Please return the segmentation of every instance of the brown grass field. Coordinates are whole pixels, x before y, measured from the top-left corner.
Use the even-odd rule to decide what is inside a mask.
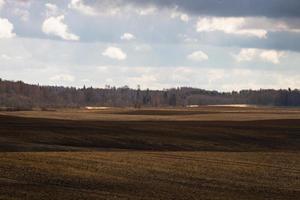
[[[266,108],[254,107],[244,108],[222,107],[201,107],[190,109],[185,108],[171,109],[129,109],[113,108],[105,110],[66,109],[53,111],[0,112],[0,199],[60,199],[212,199],[225,200],[296,199],[300,199],[300,108]]]

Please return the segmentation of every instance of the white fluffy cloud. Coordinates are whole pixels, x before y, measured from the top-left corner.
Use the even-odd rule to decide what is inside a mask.
[[[129,41],[135,39],[136,38],[133,34],[129,33],[125,33],[121,36],[121,40],[125,40]]]
[[[127,57],[126,53],[123,52],[122,49],[115,47],[109,47],[101,54],[104,56],[112,59],[121,60],[125,60]]]
[[[258,60],[258,59],[275,64],[279,64],[280,63],[280,59],[284,54],[285,53],[281,51],[271,50],[267,50],[248,48],[250,49],[243,49],[236,55],[234,55],[234,57],[238,62]]]
[[[206,60],[208,60],[208,55],[202,51],[196,51],[187,56],[188,59],[194,61],[200,62]]]
[[[256,57],[258,52],[257,53],[257,49],[250,48],[248,49],[243,49],[236,55],[234,55],[235,59],[239,62],[246,61],[251,61]]]
[[[63,22],[64,18],[64,15],[59,15],[61,16],[54,17],[50,17],[48,18],[43,22],[42,29],[43,32],[49,35],[54,35],[66,40],[75,40],[75,41],[79,40],[79,36],[76,35],[70,32],[68,26]]]
[[[268,50],[261,52],[260,57],[262,59],[265,61],[270,62],[274,64],[278,64],[280,63],[280,59],[284,54],[285,53],[273,50]]]
[[[0,18],[0,39],[3,38],[11,38],[15,36],[16,35],[13,31],[14,27],[12,23],[7,19],[3,18]]]
[[[240,17],[226,17],[228,18],[220,17],[210,17],[206,18],[200,18],[197,23],[196,28],[197,28],[197,32],[206,32],[221,31],[227,34],[231,34],[247,36],[252,36],[260,38],[266,38],[268,33],[266,29],[245,28],[247,24],[247,22],[246,18]]]
[[[75,79],[75,77],[71,75],[67,74],[60,74],[58,75],[57,75],[50,77],[50,80],[53,81],[58,81],[73,82]]]
[[[83,0],[71,0],[71,1],[68,5],[69,8],[77,11],[83,14],[93,16],[97,15],[97,13],[95,9],[85,4]]]

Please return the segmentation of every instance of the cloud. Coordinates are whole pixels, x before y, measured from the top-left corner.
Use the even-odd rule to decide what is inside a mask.
[[[250,48],[248,49],[242,49],[239,53],[238,55],[234,55],[235,59],[239,62],[246,61],[252,61],[257,55],[257,49]]]
[[[125,33],[121,36],[121,40],[128,40],[126,41],[134,40],[136,38],[133,34],[129,33]]]
[[[178,34],[177,37],[182,41],[186,43],[195,43],[199,42],[198,38],[196,38],[192,36],[192,37],[186,34]]]
[[[186,57],[190,60],[199,62],[203,61],[208,60],[208,55],[202,51],[196,51]]]
[[[255,16],[277,17],[300,17],[300,0],[269,0],[265,1],[259,0],[183,0],[143,0],[118,0],[124,4],[134,4],[141,7],[144,6],[153,5],[159,8],[172,8],[176,6],[181,10],[189,14],[195,15],[199,15],[227,17]]]
[[[30,14],[28,10],[20,8],[16,8],[13,10],[13,14],[19,17],[21,17],[19,18],[23,21],[28,21]]]
[[[13,59],[11,57],[6,54],[1,54],[0,58],[4,60],[8,60]]]
[[[57,75],[50,77],[50,80],[53,81],[62,81],[69,82],[73,82],[75,81],[75,77],[71,75],[67,74],[61,74]]]
[[[1,10],[4,6],[5,5],[5,1],[4,0],[0,0],[0,12]]]
[[[0,18],[0,39],[3,38],[12,38],[16,35],[13,31],[14,27],[12,23],[5,18]]]
[[[136,9],[136,11],[139,15],[143,16],[152,15],[156,13],[157,12],[157,8],[153,6],[147,6],[149,7],[141,8]]]
[[[123,52],[120,48],[114,47],[109,47],[101,54],[104,56],[112,59],[121,60],[125,60],[127,57],[126,53]]]
[[[274,50],[267,50],[262,52],[261,51],[260,57],[262,60],[273,63],[274,64],[278,64],[280,63],[280,59],[284,54],[283,52],[279,52]]]
[[[22,56],[12,56],[5,54],[1,54],[0,57],[0,59],[5,60],[12,60],[16,61],[17,60],[21,60],[25,58]]]
[[[153,15],[157,13],[157,7],[152,4],[148,4],[140,6],[134,3],[135,2],[131,2],[124,0],[117,0],[113,1],[109,0],[103,0],[99,1],[94,1],[93,7],[92,7],[95,12],[99,15],[104,16],[127,15],[136,14],[134,15],[146,16]]]
[[[93,16],[97,15],[97,14],[96,10],[92,7],[85,4],[83,0],[70,0],[72,1],[68,4],[68,8],[75,10],[83,14]]]
[[[298,73],[292,73],[292,71],[284,70],[275,71],[269,70],[236,68],[224,69],[215,69],[208,67],[191,67],[187,66],[169,67],[165,66],[163,67],[141,66],[137,67],[127,66],[119,66],[111,66],[107,67],[107,71],[103,74],[100,70],[95,76],[95,80],[91,79],[91,84],[96,81],[102,80],[96,85],[103,85],[107,84],[107,78],[111,81],[109,84],[119,86],[127,85],[135,89],[138,84],[143,88],[159,89],[166,88],[178,87],[182,86],[199,87],[206,89],[228,91],[244,89],[276,88],[284,88],[288,87],[296,88],[300,81]]]
[[[25,22],[29,20],[30,14],[29,10],[31,7],[31,1],[27,0],[22,0],[12,1],[6,0],[0,0],[0,5],[1,3],[1,1],[8,5],[7,6],[7,11],[12,15],[19,17],[20,19],[21,20]],[[1,8],[0,9],[1,11]],[[1,5],[0,6],[1,7]]]
[[[66,40],[75,40],[75,41],[79,40],[79,36],[76,35],[70,32],[68,27],[67,25],[63,23],[64,17],[64,15],[59,15],[61,16],[54,17],[50,17],[46,19],[43,23],[42,27],[42,31],[46,34],[50,35],[54,35]]]
[[[202,18],[199,18],[199,19],[196,26],[197,32],[208,32],[219,31],[223,32],[227,34],[231,34],[247,36],[254,36],[260,38],[266,38],[267,36],[267,30],[261,29],[254,29],[244,28],[247,22],[245,18],[241,17],[237,18],[231,17],[227,18],[221,17],[206,17]]]
[[[176,19],[174,18],[179,18],[180,20],[184,22],[188,22],[190,19],[189,15],[185,13],[178,11],[178,10],[177,6],[171,13],[171,18]]]
[[[285,53],[281,51],[271,50],[267,50],[250,48],[248,49],[242,49],[237,55],[233,55],[234,58],[239,62],[243,62],[247,61],[247,62],[260,59],[261,60],[267,62],[273,63],[274,64],[278,64],[280,63],[280,59],[284,54]]]
[[[45,4],[46,8],[46,13],[47,17],[54,16],[56,16],[58,13],[58,9],[57,5],[49,3],[47,3]]]
[[[186,14],[181,14],[180,17],[181,20],[185,22],[188,22],[189,20],[189,16]]]

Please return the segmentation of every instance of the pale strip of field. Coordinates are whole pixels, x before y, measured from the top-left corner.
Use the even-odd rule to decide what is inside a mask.
[[[85,109],[90,110],[106,110],[110,108],[111,107],[92,107],[89,106],[85,107]]]
[[[248,108],[254,107],[256,106],[245,104],[223,104],[221,105],[209,105],[207,106],[218,107],[232,107],[243,108],[247,108],[250,107]]]
[[[73,109],[61,109],[54,111],[30,111],[8,112],[0,112],[0,115],[5,115],[25,117],[38,118],[63,119],[74,120],[85,120],[108,121],[243,121],[264,120],[287,119],[300,119],[300,109],[298,108],[254,107],[234,107],[212,106],[205,106],[197,108],[178,108],[174,109],[166,108],[147,108],[143,109],[121,108],[108,108],[101,110]]]

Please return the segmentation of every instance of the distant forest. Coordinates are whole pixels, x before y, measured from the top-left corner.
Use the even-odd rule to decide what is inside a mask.
[[[70,87],[48,86],[43,86],[26,84],[21,81],[8,81],[0,79],[0,107],[5,108],[10,108],[29,109],[35,107],[45,108],[58,107],[71,107],[94,106],[117,107],[155,107],[174,106],[203,105],[226,104],[248,104],[274,106],[300,106],[300,90],[296,89],[292,89],[276,90],[272,89],[250,90],[245,90],[229,92],[208,91],[201,89],[186,87],[158,90],[150,90],[132,89],[126,86],[118,88],[108,86],[104,89],[88,87],[78,88]]]

